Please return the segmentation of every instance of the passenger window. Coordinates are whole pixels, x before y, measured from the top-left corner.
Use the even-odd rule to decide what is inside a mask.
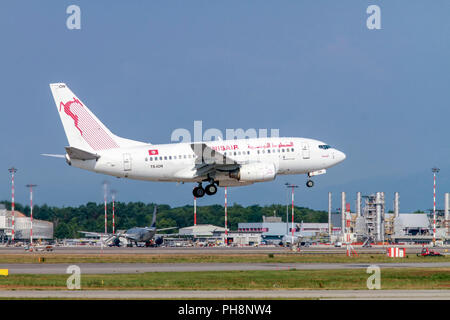
[[[164,160],[167,160],[167,156],[164,156]]]
[[[268,149],[267,152],[270,153],[270,149]]]
[[[169,160],[172,160],[172,156],[169,156]]]
[[[184,157],[185,160],[187,158],[185,154]]]
[[[247,151],[247,154],[250,155],[250,151]]]
[[[146,156],[145,161],[148,161],[148,158]]]
[[[294,152],[294,148],[292,148],[291,151]]]
[[[285,150],[283,149],[280,151],[285,152]]]
[[[286,149],[286,152],[289,152],[289,149]]]
[[[280,153],[280,149],[277,149],[277,152]]]
[[[151,161],[153,161],[153,158],[151,157],[148,159]]]
[[[260,154],[260,152],[261,151],[257,150],[257,154]]]
[[[163,157],[161,155],[160,160],[163,160]]]

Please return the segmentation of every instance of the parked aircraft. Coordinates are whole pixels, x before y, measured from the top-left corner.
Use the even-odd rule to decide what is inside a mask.
[[[79,232],[86,235],[104,237],[104,243],[110,243],[115,246],[120,246],[120,239],[123,238],[127,239],[129,247],[130,245],[131,247],[134,242],[136,246],[140,243],[144,242],[146,246],[155,245],[161,245],[163,242],[163,235],[158,235],[157,237],[156,231],[164,231],[168,230],[177,229],[177,227],[174,227],[159,229],[156,228],[156,221],[157,207],[155,204],[152,221],[150,227],[134,227],[129,229],[124,233],[110,234],[105,237],[105,234],[93,232],[81,231]]]

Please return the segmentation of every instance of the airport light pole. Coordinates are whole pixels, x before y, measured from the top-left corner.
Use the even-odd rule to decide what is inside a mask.
[[[105,231],[105,236],[107,233],[107,184],[106,180],[103,184],[104,192],[104,213]]]
[[[34,244],[33,243],[33,188],[37,187],[37,185],[35,184],[27,184],[26,187],[30,188],[30,245]]]
[[[299,188],[297,187],[299,186],[295,185],[288,184],[287,187],[292,189],[292,220],[291,224],[292,240],[291,245],[295,244],[294,243],[294,188]]]
[[[227,236],[228,236],[227,225],[227,188],[225,185],[225,191],[224,189],[225,195],[225,199],[224,197],[225,204],[224,202],[225,208],[224,206],[225,210],[225,244],[228,245],[228,241]]]
[[[112,233],[115,234],[115,201],[116,191],[114,190],[112,190]]]
[[[434,179],[433,190],[433,246],[435,246],[436,238],[436,172],[437,174],[440,170],[439,168],[435,167],[432,169]]]
[[[11,208],[12,214],[12,237],[11,239],[13,244],[15,240],[15,189],[14,180],[15,172],[17,172],[17,169],[13,167],[7,170],[12,174],[12,181],[11,179],[12,185],[12,190],[11,188],[12,196]]]

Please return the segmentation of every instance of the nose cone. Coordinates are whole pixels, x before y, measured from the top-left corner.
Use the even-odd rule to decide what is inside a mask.
[[[346,159],[346,155],[342,152],[338,150],[337,151],[336,149],[335,156],[336,163],[339,163],[345,160]]]

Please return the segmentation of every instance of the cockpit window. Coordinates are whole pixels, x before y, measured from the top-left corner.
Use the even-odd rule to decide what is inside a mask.
[[[318,146],[321,150],[322,149],[326,150],[331,148],[331,146],[327,145],[320,145]]]

